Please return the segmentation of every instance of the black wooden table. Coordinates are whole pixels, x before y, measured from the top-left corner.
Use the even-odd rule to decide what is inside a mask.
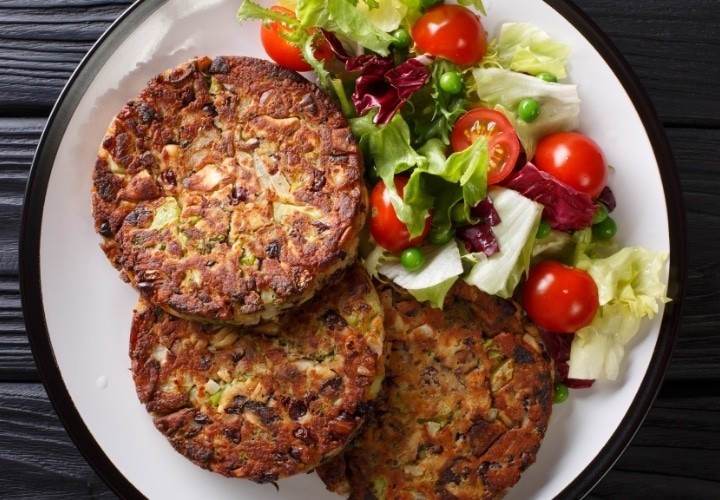
[[[716,32],[720,24],[719,0],[638,0],[574,0],[602,28],[630,63],[647,91],[665,127],[677,163],[687,212],[688,262],[686,300],[675,350],[664,384],[642,427],[618,462],[592,492],[590,498],[720,498],[720,250],[720,43]],[[76,65],[106,28],[131,4],[130,0],[0,0],[0,498],[115,498],[77,450],[55,414],[41,383],[25,333],[18,286],[18,242],[24,189],[35,148],[53,104]]]

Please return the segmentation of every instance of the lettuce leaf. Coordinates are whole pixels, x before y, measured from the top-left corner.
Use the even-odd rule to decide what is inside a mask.
[[[604,377],[613,380],[617,377],[624,354],[624,347],[639,331],[641,319],[645,317],[651,318],[659,311],[659,304],[669,301],[666,295],[666,286],[660,278],[660,274],[668,256],[666,252],[654,252],[641,247],[625,247],[609,257],[601,259],[594,259],[581,252],[576,259],[575,266],[585,270],[593,277],[598,287],[600,310],[591,324],[577,332],[571,348],[569,376],[573,378],[592,379]]]
[[[442,308],[445,296],[454,283],[463,272],[461,257],[457,244],[454,240],[442,246],[436,246],[432,245],[423,247],[427,263],[420,271],[411,272],[404,268],[397,258],[386,257],[382,259],[374,258],[374,262],[382,262],[377,268],[378,273],[390,279],[396,284],[404,288],[419,301],[429,301],[435,308]]]
[[[410,129],[400,114],[395,114],[390,121],[382,125],[376,125],[373,120],[374,113],[370,112],[360,117],[350,120],[351,129],[358,141],[365,158],[374,160],[374,167],[377,174],[384,182],[390,195],[390,199],[400,220],[406,224],[412,238],[422,233],[426,219],[432,206],[433,197],[417,184],[417,180],[405,187],[404,199],[397,193],[394,183],[395,175],[427,163],[427,159],[416,151],[410,144]]]
[[[634,316],[652,318],[658,311],[658,302],[667,302],[665,295],[666,286],[660,278],[660,272],[667,258],[667,253],[653,252],[641,247],[625,247],[609,257],[602,259],[591,259],[584,255],[580,256],[575,262],[575,266],[588,272],[594,279],[598,287],[600,305],[616,302],[623,303]]]
[[[351,129],[358,140],[365,158],[375,160],[374,169],[387,187],[390,194],[390,199],[400,220],[406,224],[411,237],[420,235],[437,197],[445,202],[463,200],[467,206],[474,206],[486,196],[487,186],[488,152],[486,139],[476,140],[470,148],[446,156],[444,143],[438,139],[431,139],[417,150],[411,147],[409,126],[400,114],[395,114],[388,123],[381,125],[374,124],[372,111],[360,117],[350,120]],[[412,169],[402,197],[395,191],[394,176]],[[439,211],[444,212],[451,207],[442,205]]]
[[[473,285],[486,292],[506,298],[510,297],[529,266],[536,234],[543,208],[538,204],[509,189],[495,187],[488,192],[502,221],[493,228],[500,248],[499,252],[487,258],[483,253],[466,254],[465,258],[472,266],[468,274],[464,279],[467,283]]]
[[[630,312],[624,304],[616,302],[602,306],[596,317],[590,325],[579,330],[574,336],[570,353],[568,377],[582,379],[598,379],[603,377],[614,380],[618,377],[621,362],[624,356],[625,346],[635,335],[640,327],[641,319]]]
[[[390,44],[394,41],[393,37],[375,25],[361,10],[356,7],[357,1],[345,0],[299,0],[296,7],[296,14],[303,28],[321,28],[353,41],[366,48],[383,56],[388,54]]]
[[[455,64],[443,58],[435,58],[430,65],[430,78],[426,85],[413,94],[410,100],[410,105],[403,107],[402,112],[412,128],[415,144],[421,144],[432,138],[438,138],[446,145],[450,145],[450,134],[456,120],[467,110],[469,103],[464,92],[453,94],[443,91],[440,86],[440,80],[445,73],[452,71],[461,71]]]
[[[521,73],[536,75],[542,72],[550,72],[559,79],[567,78],[567,60],[571,49],[570,45],[559,42],[550,37],[545,31],[530,23],[505,23],[501,27],[498,39],[491,43],[491,49],[483,61],[483,66],[495,66]]]
[[[377,28],[385,32],[391,32],[399,27],[404,19],[408,11],[408,5],[404,2],[400,0],[375,0],[373,1],[365,0],[358,2],[357,7],[361,14],[371,21]]]
[[[546,82],[533,76],[496,68],[477,68],[472,71],[472,77],[468,84],[468,91],[474,93],[487,107],[494,108],[504,113],[512,123],[518,135],[528,160],[533,158],[538,141],[543,137],[555,132],[575,130],[579,125],[580,101],[576,85]],[[540,115],[530,123],[517,119],[515,111],[520,101],[529,97],[537,100],[541,109]]]

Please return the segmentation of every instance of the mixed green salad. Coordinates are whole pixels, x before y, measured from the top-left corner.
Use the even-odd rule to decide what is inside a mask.
[[[530,23],[504,23],[496,34],[487,35],[482,23],[482,1],[443,2],[422,0],[284,0],[269,9],[245,0],[238,11],[238,20],[261,19],[260,39],[271,60],[292,70],[313,72],[317,83],[338,101],[363,152],[371,195],[367,237],[360,249],[366,269],[378,279],[391,280],[420,299],[441,308],[447,291],[461,279],[492,295],[518,298],[541,331],[564,384],[555,397],[566,398],[566,387],[588,387],[598,378],[616,379],[626,343],[639,331],[641,318],[652,317],[667,298],[661,275],[668,254],[639,247],[622,247],[616,240],[615,199],[608,182],[612,170],[599,144],[578,131],[581,101],[567,71],[570,47]]]

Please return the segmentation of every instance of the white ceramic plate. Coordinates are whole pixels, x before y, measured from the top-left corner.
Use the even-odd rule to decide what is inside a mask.
[[[174,451],[158,431],[137,398],[129,370],[128,334],[136,293],[120,279],[99,248],[90,213],[91,172],[96,150],[113,115],[155,74],[197,55],[239,54],[266,57],[258,42],[258,23],[237,24],[235,15],[239,3],[225,0],[148,0],[135,4],[101,39],[74,75],[52,114],[33,165],[26,201],[21,248],[21,283],[29,336],[47,390],[75,442],[104,479],[122,496],[160,498],[294,498],[334,498],[313,473],[282,481],[276,487],[223,477],[200,469]],[[673,302],[652,321],[647,322],[630,346],[618,381],[598,383],[590,390],[573,391],[569,402],[555,406],[548,433],[536,462],[512,491],[511,498],[543,498],[584,495],[613,464],[639,426],[656,393],[667,364],[676,329],[684,271],[684,256],[681,199],[672,159],[657,118],[627,65],[597,28],[574,7],[561,0],[486,0],[487,16],[484,21],[491,36],[503,21],[531,21],[572,46],[571,80],[578,85],[582,100],[582,128],[604,148],[610,164],[617,168],[610,181],[618,202],[619,239],[627,244],[639,244],[672,254],[667,271]]]

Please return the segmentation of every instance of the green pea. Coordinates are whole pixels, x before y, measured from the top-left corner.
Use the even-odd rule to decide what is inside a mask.
[[[443,245],[451,241],[453,237],[453,231],[451,226],[441,227],[436,226],[432,225],[428,238],[429,242],[433,244],[438,246]]]
[[[466,222],[465,211],[465,205],[462,201],[453,206],[450,212],[450,217],[452,221],[457,222]]]
[[[411,271],[415,271],[419,269],[424,265],[425,261],[425,257],[423,253],[419,248],[415,247],[411,247],[402,251],[400,258],[401,263],[407,270]]]
[[[391,35],[394,39],[392,45],[398,48],[405,48],[409,46],[411,41],[411,37],[409,33],[406,29],[402,28],[398,28],[391,33]]]
[[[455,71],[446,71],[440,78],[439,85],[442,90],[449,94],[457,94],[462,90],[463,86],[463,82],[461,77],[459,73]]]
[[[601,203],[599,205],[598,203],[598,208],[593,217],[593,221],[592,222],[593,224],[597,224],[605,220],[608,216],[608,211],[605,205]]]
[[[600,240],[608,240],[612,238],[616,235],[617,231],[617,226],[615,222],[611,216],[607,216],[604,220],[592,226],[592,232],[594,237]]]
[[[541,72],[536,75],[537,78],[539,78],[544,81],[554,83],[558,81],[556,76],[553,74],[549,72]]]
[[[564,384],[559,382],[554,385],[554,403],[559,404],[564,402],[568,399],[569,395],[569,388]]]
[[[529,123],[533,121],[540,115],[541,109],[540,104],[535,99],[529,98],[525,98],[520,101],[517,109],[518,117],[522,120]]]
[[[550,225],[545,219],[541,220],[536,233],[536,239],[542,239],[547,238],[550,234],[551,230],[551,226]]]

